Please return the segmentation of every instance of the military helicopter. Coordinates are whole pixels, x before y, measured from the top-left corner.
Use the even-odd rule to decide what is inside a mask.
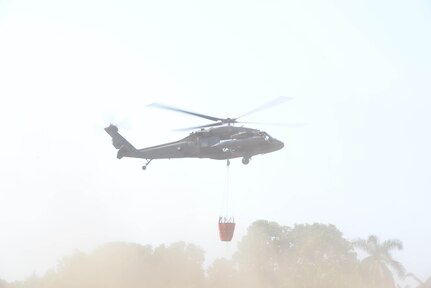
[[[256,155],[274,152],[283,148],[284,143],[272,137],[266,132],[251,128],[234,126],[234,124],[241,123],[258,123],[252,122],[239,122],[238,119],[245,116],[271,107],[291,99],[287,97],[280,97],[236,118],[220,118],[193,112],[161,104],[154,103],[149,106],[187,114],[214,121],[215,123],[182,129],[180,130],[193,130],[197,129],[181,140],[140,149],[137,149],[118,132],[118,127],[111,123],[105,130],[112,138],[113,146],[118,149],[117,158],[120,159],[124,157],[139,158],[145,159],[147,163],[141,168],[145,170],[150,162],[155,159],[188,158],[206,158],[220,160],[227,160],[227,165],[230,165],[229,159],[238,158],[242,158],[242,164],[247,165],[252,157]]]

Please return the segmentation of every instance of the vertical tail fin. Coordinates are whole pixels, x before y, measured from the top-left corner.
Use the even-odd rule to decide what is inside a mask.
[[[103,129],[111,136],[113,145],[116,149],[119,149],[117,156],[118,159],[121,159],[122,157],[133,156],[137,150],[136,148],[121,135],[118,132],[118,127],[112,124],[109,124],[111,125]]]

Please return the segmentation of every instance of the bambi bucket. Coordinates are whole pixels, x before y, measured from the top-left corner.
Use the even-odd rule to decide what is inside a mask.
[[[220,216],[218,225],[219,231],[220,240],[223,241],[230,241],[232,240],[235,228],[235,223],[233,219],[227,219],[223,217],[221,217]]]

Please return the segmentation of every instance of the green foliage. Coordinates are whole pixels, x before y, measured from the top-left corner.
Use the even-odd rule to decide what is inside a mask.
[[[181,242],[153,247],[130,243],[110,243],[102,246],[89,254],[77,251],[73,255],[63,258],[58,264],[55,270],[50,271],[42,277],[33,276],[21,282],[7,283],[0,280],[0,288],[92,288],[97,287],[112,288],[116,287],[129,288],[145,287],[150,288],[243,288],[291,288],[354,288],[395,287],[391,271],[388,267],[402,275],[404,271],[401,265],[392,258],[390,250],[403,248],[399,240],[390,240],[380,243],[375,235],[366,240],[348,241],[334,225],[318,224],[303,224],[292,227],[283,226],[275,222],[260,220],[250,225],[246,234],[238,244],[238,248],[231,259],[217,259],[204,271],[204,253],[198,246]],[[353,247],[362,248],[370,255],[359,261]],[[430,279],[420,287],[428,287]]]
[[[282,226],[274,222],[260,220],[251,225],[246,235],[239,244],[239,250],[233,257],[237,262],[242,283],[249,287],[297,287],[354,287],[358,281],[355,273],[355,269],[358,262],[352,246],[333,225],[316,224],[310,225],[297,225],[293,228]]]
[[[297,225],[289,232],[288,238],[289,248],[286,255],[284,266],[289,272],[292,281],[296,287],[352,287],[356,280],[355,269],[358,262],[351,243],[342,237],[342,233],[333,225],[315,224]]]
[[[204,258],[202,250],[191,244],[180,242],[168,246],[162,245],[154,249],[150,246],[127,243],[112,243],[102,246],[90,254],[76,252],[71,256],[63,258],[59,263],[56,270],[48,273],[41,279],[30,278],[25,281],[9,284],[7,288],[21,288],[34,287],[53,288],[92,288],[97,287],[112,288],[116,287],[129,288],[147,287],[160,288],[203,287],[205,279],[202,266]]]

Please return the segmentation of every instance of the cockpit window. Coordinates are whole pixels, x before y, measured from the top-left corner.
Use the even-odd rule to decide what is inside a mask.
[[[270,136],[265,132],[260,132],[260,135],[266,140],[264,141],[268,141],[270,138]]]

